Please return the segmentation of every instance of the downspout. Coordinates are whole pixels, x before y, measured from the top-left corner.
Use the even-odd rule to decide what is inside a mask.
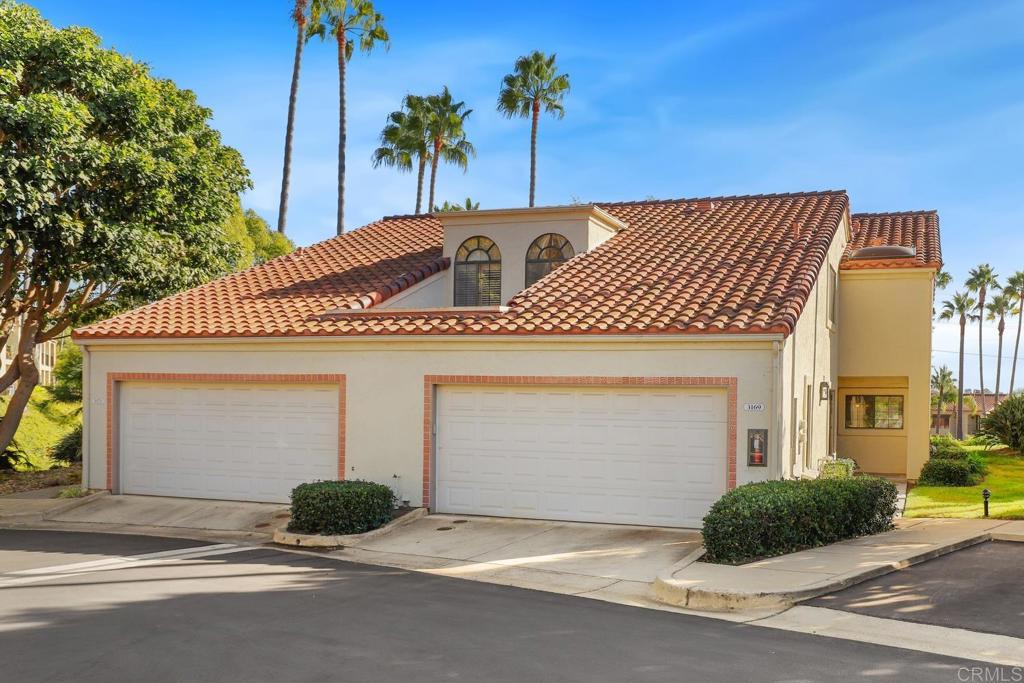
[[[88,345],[82,345],[83,366],[82,389],[82,478],[81,486],[84,489],[88,489],[90,480],[89,472],[90,460],[90,430],[89,426],[91,410],[90,372],[91,359]]]
[[[774,428],[775,436],[774,456],[771,460],[772,465],[769,471],[769,479],[783,479],[783,458],[785,442],[783,433],[784,425],[784,412],[786,408],[783,399],[783,368],[782,355],[784,351],[784,344],[779,341],[772,341],[772,400],[775,407],[773,411],[775,424]]]

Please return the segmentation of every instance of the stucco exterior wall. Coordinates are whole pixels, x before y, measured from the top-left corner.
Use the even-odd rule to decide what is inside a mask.
[[[577,255],[589,251],[614,235],[614,230],[604,223],[589,216],[590,207],[566,207],[563,211],[550,211],[528,218],[519,212],[508,215],[481,214],[458,212],[440,215],[440,219],[445,223],[443,253],[454,264],[457,250],[464,241],[475,236],[486,236],[497,245],[501,254],[501,301],[507,301],[524,289],[526,268],[525,261],[528,249],[535,239],[547,233],[559,234],[567,238]],[[454,269],[450,268],[441,274],[446,279],[447,297],[443,305],[450,306],[454,304]]]
[[[765,403],[765,412],[737,412],[737,484],[769,478],[766,468],[747,468],[745,436],[747,428],[773,428],[772,340],[734,341],[704,337],[696,339],[623,340],[618,342],[575,340],[517,340],[411,339],[398,341],[379,339],[156,344],[148,343],[94,344],[89,346],[86,413],[87,484],[94,488],[105,488],[106,477],[107,425],[106,384],[108,373],[281,374],[343,374],[346,378],[346,477],[389,482],[399,474],[402,495],[418,506],[422,500],[424,404],[424,379],[425,375],[576,376],[620,376],[647,377],[718,376],[737,377],[737,403]]]
[[[839,454],[857,459],[863,469],[884,473],[904,474],[915,480],[928,456],[931,344],[934,270],[903,268],[884,270],[845,270],[840,274],[840,364],[839,368],[841,393],[845,395],[847,388],[904,388],[906,397],[904,410],[905,434],[897,435],[888,430],[842,430],[839,439]],[[900,458],[896,439],[902,436],[906,438],[906,454]]]
[[[829,278],[836,274],[849,237],[848,217],[844,217],[843,222],[837,231],[808,301],[793,333],[787,338],[782,353],[782,410],[779,416],[782,426],[780,437],[782,475],[788,477],[816,476],[819,460],[830,455],[834,444],[830,444],[830,431],[834,429],[834,402],[819,400],[819,384],[826,381],[834,389],[838,379],[839,335],[845,332],[838,320],[838,300],[834,319],[831,311]]]

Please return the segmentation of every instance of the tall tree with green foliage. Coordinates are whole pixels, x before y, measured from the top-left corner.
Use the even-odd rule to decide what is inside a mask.
[[[940,316],[942,320],[950,320],[957,319],[960,327],[958,380],[957,395],[956,430],[955,434],[957,439],[963,439],[964,381],[965,340],[967,323],[978,317],[976,313],[978,303],[967,293],[956,292],[951,299],[944,302]]]
[[[434,207],[435,201],[436,179],[439,161],[459,166],[464,172],[468,167],[468,161],[471,156],[475,156],[475,147],[466,139],[465,122],[473,110],[466,108],[463,101],[455,102],[447,86],[439,94],[427,96],[425,100],[424,114],[426,119],[426,130],[430,142],[431,156],[431,169],[428,207]]]
[[[1005,319],[1007,314],[1011,312],[1013,303],[1011,297],[1001,292],[993,297],[986,307],[987,320],[997,322],[998,343],[995,388],[993,406],[998,404],[1000,392],[1003,342],[1005,330]]]
[[[986,298],[989,290],[998,290],[1000,286],[998,278],[990,265],[986,263],[973,268],[970,272],[965,284],[968,290],[977,294],[976,298],[978,329],[979,349],[978,353],[980,385],[981,396],[985,396],[983,333],[985,315],[986,311]],[[982,404],[982,414],[985,410],[985,404],[983,399]]]
[[[243,210],[240,203],[236,201],[235,209],[224,225],[226,238],[237,245],[238,257],[233,266],[233,270],[243,270],[289,253],[294,250],[294,244],[282,233],[272,230],[267,222],[252,209]]]
[[[404,99],[402,109],[391,113],[380,137],[380,146],[373,152],[372,161],[374,167],[385,166],[392,167],[402,171],[411,171],[415,165],[417,171],[417,187],[414,213],[419,214],[422,206],[422,196],[426,165],[431,158],[431,146],[426,125],[429,114],[426,108],[426,98],[408,94]]]
[[[361,52],[370,53],[376,45],[381,44],[387,49],[390,44],[390,38],[384,26],[384,17],[375,10],[373,3],[369,0],[312,0],[309,25],[307,31],[309,35],[325,39],[329,36],[336,41],[339,76],[338,192],[336,230],[338,236],[344,232],[344,203],[347,132],[346,96],[346,67],[357,46]]]
[[[935,404],[935,424],[937,429],[943,406],[949,403],[956,397],[954,384],[951,370],[946,365],[939,368],[934,368],[931,377],[931,383],[932,397]]]
[[[232,268],[238,248],[225,238],[223,225],[250,179],[238,152],[222,144],[219,134],[209,126],[211,111],[197,104],[194,93],[151,75],[148,67],[103,47],[94,32],[77,26],[57,30],[32,7],[3,0],[0,8],[0,184],[0,347],[17,331],[19,340],[13,361],[0,377],[0,392],[15,387],[0,425],[0,452],[9,446],[40,375],[32,351],[37,344],[56,338],[115,299],[150,301],[201,283]]]
[[[308,20],[307,12],[308,0],[294,0],[292,11],[292,19],[296,29],[296,41],[289,97],[281,188],[277,228],[279,233],[285,233],[286,229],[294,129],[301,65],[304,46],[308,39],[306,31]]]
[[[537,133],[541,109],[560,119],[564,117],[563,97],[570,91],[569,75],[557,72],[555,53],[548,56],[538,50],[517,59],[513,73],[504,76],[496,110],[508,117],[531,117],[529,206],[533,207],[535,203]]]
[[[1011,299],[1015,307],[1014,314],[1017,318],[1017,326],[1008,394],[1012,394],[1014,390],[1022,327],[1024,320],[1024,271],[1018,271],[1008,278],[1004,291]]]

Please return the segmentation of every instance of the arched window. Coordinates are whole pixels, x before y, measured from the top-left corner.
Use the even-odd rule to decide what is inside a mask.
[[[455,306],[496,306],[501,304],[501,258],[499,249],[493,241],[485,237],[477,236],[468,239],[458,248],[455,258],[455,279],[454,302]]]
[[[526,260],[526,274],[525,287],[530,286],[556,268],[561,264],[574,256],[574,250],[570,242],[564,236],[553,233],[547,233],[535,239],[527,251]]]

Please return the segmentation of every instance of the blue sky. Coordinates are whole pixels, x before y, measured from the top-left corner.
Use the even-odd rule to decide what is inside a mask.
[[[438,200],[471,197],[485,208],[525,205],[528,187],[528,121],[504,119],[493,109],[501,79],[519,55],[535,48],[554,53],[573,82],[564,120],[544,119],[539,130],[538,204],[846,188],[855,211],[939,209],[947,268],[961,282],[970,266],[988,260],[1002,276],[1024,267],[1024,2],[693,3],[655,2],[635,6],[601,1],[449,4],[377,0],[393,40],[391,50],[356,56],[350,66],[347,224],[352,228],[387,214],[411,212],[414,201],[414,177],[370,166],[369,158],[386,117],[407,93],[430,93],[446,85],[474,111],[466,128],[479,153],[466,174],[449,167],[439,172]],[[256,186],[243,201],[274,222],[280,183],[280,167],[294,37],[286,0],[213,3],[192,1],[124,3],[112,0],[39,0],[32,3],[57,25],[89,25],[110,46],[152,65],[154,73],[196,91],[227,143],[242,151]],[[306,51],[300,88],[289,229],[296,243],[308,244],[333,235],[337,130],[337,72],[333,45],[313,42]],[[956,326],[936,324],[936,362],[956,366]],[[995,332],[984,350],[994,380]],[[977,370],[967,373],[968,386],[977,386]],[[977,353],[976,335],[969,338],[969,351]]]

